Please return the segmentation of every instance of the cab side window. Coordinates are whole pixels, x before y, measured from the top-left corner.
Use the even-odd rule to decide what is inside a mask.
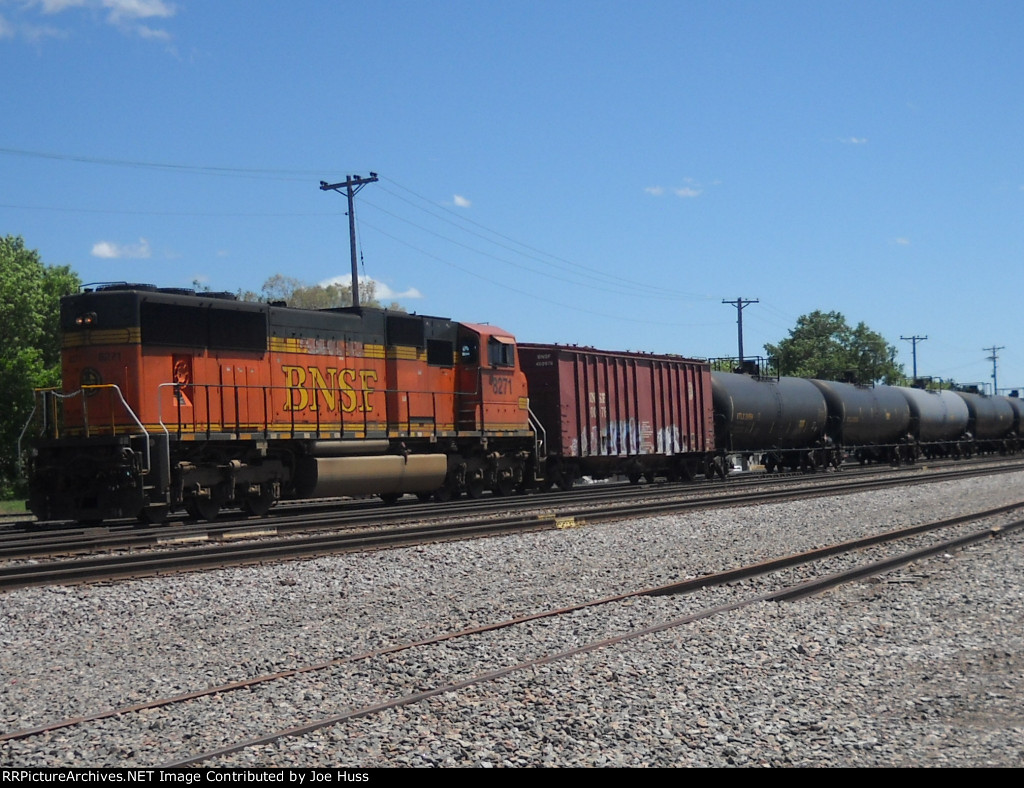
[[[491,337],[488,343],[488,360],[491,367],[513,367],[515,363],[514,344]]]
[[[470,365],[476,365],[478,362],[478,346],[475,340],[466,339],[460,343],[459,354],[459,360],[461,364]]]

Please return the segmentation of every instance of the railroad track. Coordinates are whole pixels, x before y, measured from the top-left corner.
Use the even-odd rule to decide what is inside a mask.
[[[153,732],[175,728],[175,715],[187,715],[200,703],[208,726],[221,732],[223,747],[193,750],[186,740],[164,741],[162,768],[222,764],[234,753],[382,714],[504,679],[514,674],[545,669],[580,656],[619,646],[727,613],[736,612],[764,603],[794,600],[919,561],[1024,529],[1024,502],[949,519],[861,537],[811,550],[671,583],[637,589],[423,638],[200,690],[107,709],[0,734],[0,742],[28,741],[70,728],[87,728],[117,718],[119,727],[138,727],[152,750]],[[339,688],[331,696],[341,698],[337,712],[324,716],[318,704],[276,713],[279,722],[271,727],[253,712],[253,701],[269,686],[288,684],[296,695],[303,685],[324,683],[328,673]],[[536,653],[503,660],[502,634],[525,628],[536,636]],[[603,623],[601,611],[629,605],[632,625],[624,632]],[[411,678],[401,668],[409,661],[421,666],[440,665],[436,671],[420,670],[418,676],[431,675],[434,681]],[[447,652],[468,653],[460,673],[452,675]],[[481,668],[475,655],[486,652],[490,663]],[[366,683],[370,674],[388,679]]]
[[[306,514],[274,521],[251,520],[235,526],[204,526],[194,532],[166,531],[143,533],[132,531],[105,534],[82,541],[58,536],[54,542],[33,539],[0,545],[0,560],[20,561],[0,568],[0,591],[37,586],[101,582],[314,557],[360,551],[386,549],[447,540],[476,538],[665,514],[703,508],[758,504],[827,495],[839,495],[898,486],[929,483],[1019,471],[1020,463],[995,466],[961,466],[928,473],[912,472],[851,477],[837,474],[824,482],[784,484],[772,490],[718,487],[714,494],[695,494],[692,487],[665,488],[656,495],[623,495],[624,488],[589,499],[573,499],[573,506],[552,511],[551,501],[538,498],[535,505],[501,517],[488,505],[479,516],[453,520],[451,510],[425,506],[420,516],[430,520],[409,525],[410,513],[393,508],[375,510],[383,517],[368,523],[365,512],[327,518],[315,524],[316,533],[291,534],[312,529]],[[23,559],[58,552],[93,551],[98,549],[120,551],[99,556],[31,563]],[[526,498],[498,502],[525,506]]]

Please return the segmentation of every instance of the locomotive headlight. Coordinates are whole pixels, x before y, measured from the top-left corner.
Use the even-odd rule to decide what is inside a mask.
[[[94,326],[97,320],[97,316],[95,312],[88,312],[76,316],[75,321],[75,326],[86,327]]]

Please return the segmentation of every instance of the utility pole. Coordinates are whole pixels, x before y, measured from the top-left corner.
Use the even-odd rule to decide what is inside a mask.
[[[993,381],[993,395],[998,395],[997,378],[997,359],[998,361],[997,351],[1005,349],[1005,346],[998,347],[995,346],[982,349],[991,352],[991,355],[986,359],[992,361],[993,367],[992,377]]]
[[[364,185],[378,181],[377,173],[371,172],[369,178],[347,175],[344,182],[329,184],[325,181],[320,181],[320,187],[322,191],[333,190],[339,192],[344,188],[348,201],[348,209],[351,263],[352,307],[360,307],[358,280],[358,272],[355,231],[354,208],[354,196]]]
[[[908,337],[900,336],[901,340],[910,341],[912,344],[913,370],[913,377],[916,382],[917,379],[917,364],[916,349],[918,342],[929,339],[927,336],[914,336]]]
[[[750,304],[759,303],[759,299],[748,299],[738,298],[733,301],[723,299],[722,303],[732,305],[737,308],[738,317],[737,321],[738,325],[738,349],[739,365],[742,369],[744,359],[743,342],[743,331],[742,312],[744,307]]]

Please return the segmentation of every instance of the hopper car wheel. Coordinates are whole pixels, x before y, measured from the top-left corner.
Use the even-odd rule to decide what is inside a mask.
[[[632,472],[634,473],[629,473],[627,478],[631,485],[637,485],[641,482],[642,474],[637,472]]]
[[[266,515],[275,502],[273,488],[269,485],[260,485],[259,493],[253,494],[248,494],[241,498],[241,508],[247,515],[261,517]]]
[[[558,481],[558,486],[561,491],[570,491],[574,485],[574,479],[571,474],[561,475]]]
[[[220,511],[220,504],[208,498],[203,498],[191,497],[186,502],[185,507],[187,512],[192,519],[198,520],[213,521],[217,519]]]

